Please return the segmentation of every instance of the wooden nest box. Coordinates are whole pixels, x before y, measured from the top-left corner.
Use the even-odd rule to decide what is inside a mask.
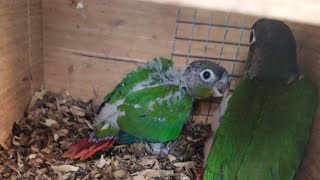
[[[178,66],[194,60],[204,58],[219,62],[232,74],[232,87],[237,84],[238,79],[242,76],[248,50],[248,42],[251,25],[260,17],[270,17],[285,21],[290,27],[296,37],[299,68],[309,76],[319,88],[320,70],[320,17],[317,16],[320,6],[318,2],[309,0],[292,2],[284,0],[276,1],[240,1],[213,1],[203,0],[197,1],[161,0],[112,0],[108,1],[94,0],[28,0],[22,1],[14,0],[0,2],[0,48],[0,139],[3,147],[10,134],[13,122],[21,120],[33,94],[42,88],[56,92],[67,90],[72,96],[84,99],[94,99],[99,103],[105,94],[109,91],[129,72],[154,57],[171,57]],[[314,120],[314,126],[307,154],[303,163],[304,169],[297,175],[303,179],[311,179],[320,177],[320,141],[320,119],[319,112]],[[214,113],[216,105],[212,106],[212,102],[202,102],[197,108],[193,118],[204,121]]]

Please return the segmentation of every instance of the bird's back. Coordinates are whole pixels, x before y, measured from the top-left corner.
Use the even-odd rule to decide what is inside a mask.
[[[288,85],[282,83],[272,82],[267,82],[261,83],[251,80],[246,79],[241,82],[229,101],[228,108],[223,118],[215,137],[207,163],[204,179],[287,179],[291,179],[294,175],[300,163],[304,156],[305,148],[308,142],[314,113],[316,108],[317,99],[315,90],[311,83],[306,79],[298,80]]]

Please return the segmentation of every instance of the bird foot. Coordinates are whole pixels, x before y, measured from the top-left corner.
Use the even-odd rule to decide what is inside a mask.
[[[293,74],[295,75],[291,75],[288,80],[287,83],[288,84],[289,84],[295,81],[296,80],[300,80],[304,78],[304,75],[300,74]]]
[[[304,74],[300,74],[298,78],[298,80],[300,80],[304,78]]]
[[[151,148],[152,152],[150,152],[154,155],[158,155],[156,156],[163,155],[167,155],[169,154],[169,150],[166,146],[165,147],[163,143],[150,143]]]

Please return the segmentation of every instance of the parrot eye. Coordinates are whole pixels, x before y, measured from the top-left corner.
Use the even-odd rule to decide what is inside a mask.
[[[201,72],[200,71],[200,76],[203,81],[207,82],[211,82],[215,80],[215,75],[212,70],[208,69],[205,70]]]
[[[254,29],[252,29],[250,35],[250,42],[249,40],[250,44],[254,44],[252,43],[256,42],[256,38]]]

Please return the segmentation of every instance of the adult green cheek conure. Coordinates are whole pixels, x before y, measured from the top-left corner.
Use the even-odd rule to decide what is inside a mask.
[[[296,61],[296,46],[294,37],[289,27],[282,22],[268,19],[259,19],[252,27],[250,38],[250,46],[247,65],[244,79],[241,80],[227,104],[226,110],[222,116],[222,120],[216,133],[206,163],[203,179],[208,180],[218,179],[233,180],[259,180],[279,179],[284,180],[293,178],[304,156],[308,142],[316,109],[317,101],[316,90],[310,81],[298,72]]]

